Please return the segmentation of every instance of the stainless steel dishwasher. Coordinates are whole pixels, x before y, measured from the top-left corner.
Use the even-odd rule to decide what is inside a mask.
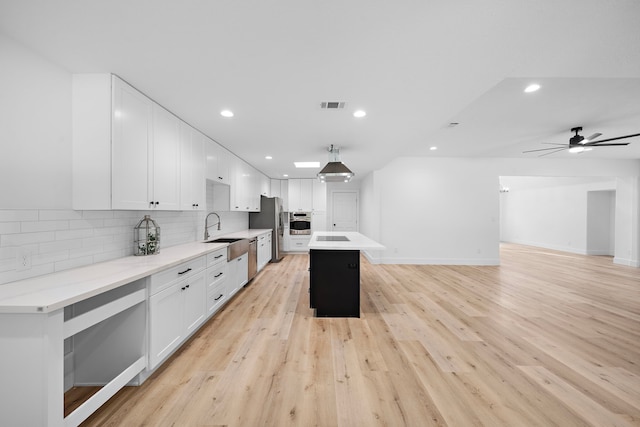
[[[249,240],[248,263],[248,280],[250,281],[257,273],[257,238],[254,237]]]

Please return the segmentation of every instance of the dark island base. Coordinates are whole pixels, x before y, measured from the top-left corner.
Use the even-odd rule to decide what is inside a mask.
[[[326,250],[310,249],[310,306],[315,309],[315,317],[360,317],[360,250]]]

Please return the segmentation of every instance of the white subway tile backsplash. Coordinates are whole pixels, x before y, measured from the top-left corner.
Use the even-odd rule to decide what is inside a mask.
[[[77,239],[81,239],[94,236],[94,229],[76,229],[78,230],[73,230],[55,231],[55,237],[56,241]]]
[[[82,245],[82,239],[76,239],[74,240],[65,240],[42,243],[39,246],[39,253],[46,253],[66,250],[80,248]]]
[[[24,233],[31,232],[53,231],[62,230],[69,230],[69,222],[67,221],[43,220],[45,221],[24,221],[20,222],[20,231]]]
[[[114,218],[114,211],[82,211],[82,218],[87,219],[105,219]]]
[[[17,222],[1,222],[0,225],[0,235],[5,234],[10,234],[19,233],[21,229],[21,223],[16,221]]]
[[[40,210],[38,217],[39,221],[58,220],[74,220],[82,218],[82,211],[66,210]]]
[[[69,220],[69,229],[99,228],[104,226],[104,219],[100,218],[85,218],[77,220]]]
[[[55,262],[55,271],[61,271],[93,264],[94,260],[92,255],[85,256],[78,258],[74,258],[63,261]]]
[[[0,210],[0,222],[26,221],[38,221],[38,210]]]
[[[49,231],[48,232],[30,233],[7,234],[0,236],[0,246],[6,247],[7,246],[20,246],[35,243],[46,242],[50,242],[55,240],[55,232]]]
[[[133,254],[133,229],[145,215],[150,215],[161,228],[161,249],[203,239],[204,227],[204,218],[209,211],[81,211],[59,209],[55,210],[0,210],[0,285],[10,282],[68,269],[129,256]],[[215,233],[224,234],[248,228],[248,214],[240,212],[218,212],[222,219],[222,231]],[[32,256],[32,267],[24,271],[16,271],[18,250],[28,250]],[[210,230],[214,235],[215,226]]]

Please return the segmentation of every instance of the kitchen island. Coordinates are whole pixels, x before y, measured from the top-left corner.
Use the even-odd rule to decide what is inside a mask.
[[[360,317],[360,250],[384,250],[384,246],[357,232],[314,232],[309,244],[310,266],[310,307],[314,309],[316,317]]]

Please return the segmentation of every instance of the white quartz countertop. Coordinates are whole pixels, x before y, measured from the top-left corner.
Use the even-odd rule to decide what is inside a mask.
[[[308,245],[309,249],[340,250],[383,250],[386,248],[379,243],[358,232],[314,232]],[[348,241],[322,241],[317,238],[321,236],[334,236],[332,237],[342,236],[346,237]]]
[[[190,243],[164,248],[157,255],[141,256],[131,256],[91,265],[0,285],[0,313],[45,313],[54,311],[64,307],[145,277],[187,261],[228,246],[228,243],[206,243],[202,240]],[[270,232],[270,229],[252,229],[216,236],[208,240],[212,240],[223,237],[238,238],[251,238]]]

